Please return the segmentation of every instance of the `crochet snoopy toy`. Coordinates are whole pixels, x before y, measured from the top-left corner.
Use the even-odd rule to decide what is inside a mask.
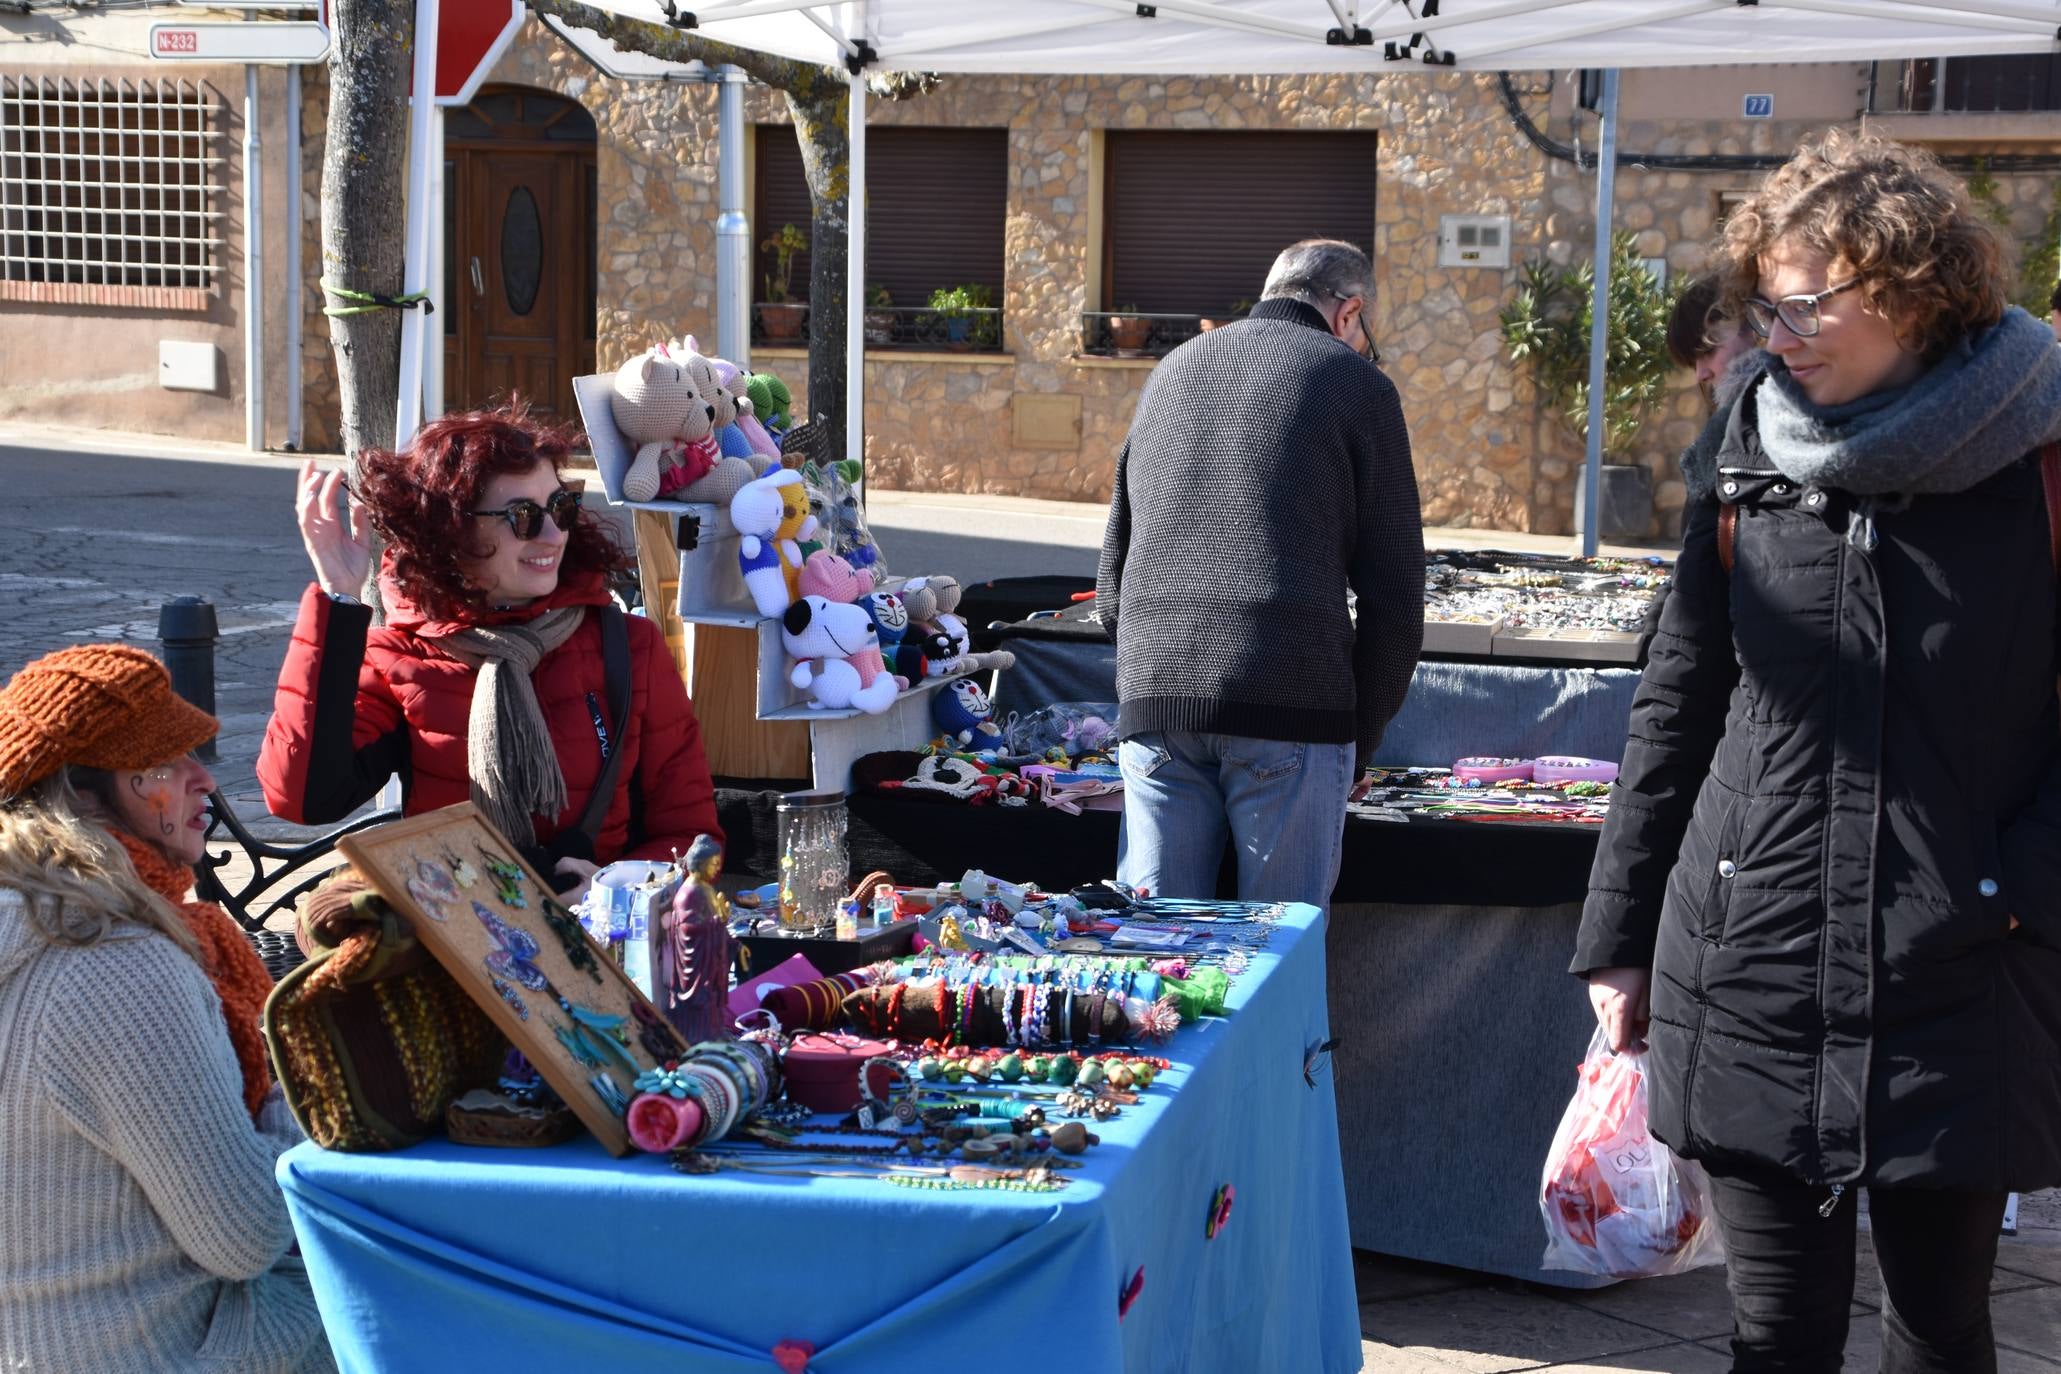
[[[796,688],[810,692],[812,709],[840,709],[853,706],[872,715],[886,712],[896,699],[901,685],[885,668],[876,631],[866,611],[857,605],[834,602],[817,595],[805,595],[794,601],[783,615],[783,645],[796,662],[789,679]]]

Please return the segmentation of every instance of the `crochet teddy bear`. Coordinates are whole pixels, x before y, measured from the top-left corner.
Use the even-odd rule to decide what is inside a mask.
[[[819,596],[802,596],[789,606],[782,617],[782,643],[795,662],[789,678],[794,687],[811,693],[811,709],[855,707],[870,714],[881,714],[891,707],[901,686],[886,670],[875,630],[865,611],[854,605],[829,601]]]
[[[783,438],[787,431],[793,427],[792,396],[788,387],[779,377],[770,373],[754,373],[747,380],[746,394],[751,403],[754,416],[777,441]]]
[[[615,376],[611,412],[619,430],[636,449],[622,482],[623,497],[631,501],[667,500],[727,503],[754,474],[748,462],[724,458],[713,436],[716,409],[694,367],[661,345],[624,363]],[[705,372],[706,381],[713,383],[713,372]]]
[[[912,634],[917,636],[930,660],[929,676],[953,676],[1013,668],[1017,660],[1013,652],[1002,650],[978,653],[971,652],[970,636],[963,620],[950,614],[943,598],[949,597],[950,607],[959,604],[959,588],[955,579],[940,575],[910,579],[898,590],[909,613]]]
[[[798,593],[803,596],[817,595],[831,601],[854,605],[871,593],[873,585],[870,576],[855,569],[848,560],[826,549],[820,549],[805,556],[798,584]]]
[[[745,484],[730,502],[730,520],[740,536],[738,561],[747,587],[760,614],[771,619],[782,615],[800,592],[799,583],[803,559],[798,541],[815,533],[815,518],[809,514],[807,496],[799,473],[783,469]]]
[[[999,750],[1003,744],[1003,733],[993,722],[993,708],[986,694],[971,677],[955,680],[939,691],[933,699],[932,716],[948,743],[963,747],[971,746],[978,751]]]
[[[742,371],[726,360],[703,354],[694,335],[687,335],[670,346],[675,355],[684,357],[696,371],[697,381],[706,381],[705,391],[715,408],[714,435],[723,456],[740,458],[751,464],[755,477],[765,475],[780,464],[779,446],[753,421],[758,441],[744,429],[744,421],[751,416],[751,403],[739,388]],[[707,369],[705,377],[700,370],[701,366]]]

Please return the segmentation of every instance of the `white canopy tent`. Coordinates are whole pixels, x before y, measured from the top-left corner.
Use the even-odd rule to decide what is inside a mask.
[[[1615,146],[1616,68],[1842,61],[2061,51],[2061,0],[1455,0],[814,0],[593,0],[587,2],[630,17],[674,24],[738,46],[850,70],[1047,74],[1233,74],[1398,72],[1420,67],[1478,70],[1601,68],[1611,72],[1604,85],[1604,147]],[[1600,382],[1605,340],[1592,339],[1592,405],[1582,526],[1584,552],[1595,551],[1601,465]],[[861,310],[848,310],[847,457],[862,457],[864,350]],[[1612,181],[1608,157],[1598,179],[1596,300],[1607,293]],[[866,92],[851,82],[851,185],[864,188]],[[865,200],[861,192],[850,206],[849,282],[864,282]],[[418,32],[434,27],[437,0],[418,0]],[[409,282],[413,290],[423,268],[411,231]],[[416,119],[427,120],[428,104],[418,93]]]

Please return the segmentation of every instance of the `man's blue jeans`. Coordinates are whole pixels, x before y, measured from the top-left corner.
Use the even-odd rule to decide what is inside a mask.
[[[1353,779],[1354,745],[1302,743],[1184,732],[1148,732],[1123,741],[1118,754],[1125,787],[1118,877],[1158,897],[1213,898],[1226,838],[1236,846],[1240,900],[1308,903],[1326,909],[1339,871],[1346,806]]]

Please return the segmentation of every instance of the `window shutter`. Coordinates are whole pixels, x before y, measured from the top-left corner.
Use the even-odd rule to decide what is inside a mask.
[[[1369,132],[1111,132],[1107,135],[1107,249],[1102,308],[1211,315],[1225,312],[1234,300],[1258,300],[1268,270],[1280,250],[1301,239],[1324,236],[1349,241],[1371,253],[1375,220],[1377,135]]]
[[[999,128],[958,129],[892,126],[868,129],[868,285],[885,286],[897,306],[922,306],[936,288],[975,284],[989,286],[999,303],[1002,287],[1008,168],[1008,132]],[[809,197],[799,149],[789,126],[768,124],[758,129],[754,235],[762,243],[788,222],[805,229],[809,226]],[[790,294],[797,300],[806,300],[809,263],[805,253],[796,258]],[[755,299],[764,299],[764,282],[772,269],[772,254],[756,248]]]

